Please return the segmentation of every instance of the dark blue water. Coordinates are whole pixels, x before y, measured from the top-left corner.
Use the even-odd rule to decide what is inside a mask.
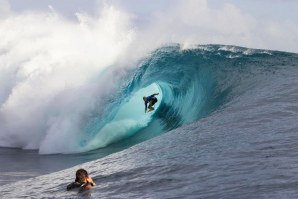
[[[297,146],[298,138],[298,54],[274,51],[249,49],[232,46],[208,45],[189,50],[183,50],[178,45],[158,49],[140,63],[139,67],[124,78],[125,85],[107,105],[112,111],[104,113],[106,120],[92,128],[88,124],[85,131],[96,138],[95,132],[111,121],[116,122],[123,116],[116,110],[129,105],[128,100],[137,96],[140,90],[153,84],[162,93],[157,110],[149,118],[145,126],[140,126],[132,133],[128,131],[129,136],[125,136],[114,144],[121,152],[112,151],[105,153],[100,157],[96,157],[100,150],[92,154],[56,155],[56,162],[67,162],[67,158],[74,157],[72,165],[80,164],[72,168],[0,187],[1,194],[9,198],[52,198],[79,197],[102,198],[262,198],[298,198],[298,170]],[[65,186],[74,179],[75,170],[81,167],[87,169],[98,185],[84,196],[74,192],[65,192]],[[93,161],[81,164],[83,157]],[[130,119],[136,119],[135,115],[130,115]],[[88,140],[81,145],[88,144]]]

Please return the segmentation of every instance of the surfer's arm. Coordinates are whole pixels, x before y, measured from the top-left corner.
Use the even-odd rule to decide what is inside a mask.
[[[155,93],[151,96],[159,95],[159,93]]]
[[[145,114],[147,110],[147,103],[145,101]]]

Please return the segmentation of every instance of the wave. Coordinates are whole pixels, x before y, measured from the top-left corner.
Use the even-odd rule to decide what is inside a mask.
[[[101,106],[94,106],[92,110],[83,110],[79,117],[65,125],[74,125],[76,129],[60,135],[60,126],[47,126],[51,121],[59,118],[53,118],[53,114],[50,109],[45,109],[49,117],[41,121],[47,123],[41,129],[51,128],[46,135],[39,134],[42,138],[37,147],[42,154],[53,153],[73,153],[82,152],[104,147],[110,144],[130,138],[129,146],[159,135],[181,126],[191,123],[205,117],[227,105],[231,100],[239,97],[261,83],[269,73],[273,73],[292,57],[297,55],[275,51],[251,49],[234,46],[216,45],[199,45],[189,49],[184,49],[180,44],[164,46],[152,52],[148,57],[143,59],[136,68],[131,70],[114,83],[119,86],[101,101]],[[155,111],[148,113],[144,113],[144,103],[141,97],[160,92]],[[102,72],[101,77],[109,77],[115,73],[115,68]],[[65,147],[53,147],[57,140],[63,140]],[[60,97],[65,103],[81,103],[77,100],[73,101]],[[24,135],[13,134],[15,140],[21,139]],[[15,143],[11,142],[10,147],[23,147]],[[0,136],[7,139],[3,130]],[[75,140],[68,144],[67,139]],[[56,136],[49,136],[52,132]],[[6,146],[2,141],[1,146]],[[79,99],[85,97],[80,95]],[[2,122],[4,116],[2,111]],[[74,112],[79,111],[74,108]]]
[[[212,45],[197,46],[196,48],[183,50],[182,46],[177,44],[160,48],[155,51],[147,58],[141,61],[136,70],[131,71],[129,75],[122,79],[122,86],[117,94],[112,101],[106,105],[107,107],[102,117],[92,118],[90,122],[85,129],[84,133],[85,137],[80,140],[80,148],[86,150],[90,150],[105,146],[132,136],[136,136],[129,140],[130,145],[146,140],[164,133],[181,126],[191,123],[207,116],[214,111],[218,110],[231,100],[250,90],[260,82],[262,76],[269,73],[274,73],[276,67],[281,62],[279,57],[284,55],[283,53],[264,50],[251,49],[234,46]],[[144,104],[142,98],[156,92],[161,93],[158,97],[159,101],[156,106],[156,110],[152,113],[144,113]],[[274,67],[268,67],[274,62]],[[278,55],[278,60],[274,55]]]

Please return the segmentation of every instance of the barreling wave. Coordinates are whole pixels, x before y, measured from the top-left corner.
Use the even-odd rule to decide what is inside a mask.
[[[172,45],[158,49],[140,63],[138,68],[125,77],[123,81],[124,86],[122,87],[113,101],[107,104],[103,118],[93,118],[89,124],[85,129],[85,138],[81,139],[80,148],[89,150],[100,147],[103,147],[111,143],[133,136],[130,140],[131,145],[169,131],[176,128],[196,121],[207,116],[214,111],[218,111],[231,100],[241,96],[243,93],[247,92],[257,85],[269,75],[273,73],[292,57],[297,56],[293,54],[274,51],[251,49],[233,46],[213,45],[198,46],[192,49],[187,49],[183,50],[180,45]],[[160,92],[156,109],[153,113],[144,113],[144,106],[142,97],[156,92]]]
[[[84,117],[75,121],[80,121],[80,132],[74,134],[70,132],[64,137],[55,136],[56,139],[65,139],[64,143],[67,145],[67,136],[75,138],[76,143],[68,146],[67,150],[61,149],[52,150],[51,145],[39,149],[41,153],[72,153],[88,151],[104,147],[110,144],[125,140],[129,142],[128,147],[135,144],[167,132],[178,127],[197,121],[202,118],[206,117],[214,111],[219,111],[233,99],[237,99],[244,93],[249,92],[252,88],[260,86],[271,73],[275,73],[286,65],[290,67],[293,59],[297,59],[297,55],[285,52],[251,49],[234,46],[214,45],[201,45],[188,49],[184,49],[178,44],[164,47],[157,49],[140,62],[138,66],[117,83],[121,85],[117,91],[104,101],[104,105],[99,114],[97,110],[92,110],[87,113],[83,113]],[[159,91],[158,101],[153,112],[144,114],[144,104],[142,97]],[[54,139],[49,143],[55,143]],[[43,140],[47,139],[46,135]]]

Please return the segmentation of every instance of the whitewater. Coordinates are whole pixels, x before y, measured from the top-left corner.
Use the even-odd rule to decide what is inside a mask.
[[[54,11],[49,13],[25,14],[1,20],[0,79],[0,197],[7,198],[226,198],[297,198],[298,172],[297,146],[298,136],[298,54],[274,50],[249,48],[232,45],[185,43],[175,42],[154,43],[151,39],[139,45],[140,37],[147,35],[132,28],[131,17],[112,7],[106,7],[97,19],[78,13],[78,23],[65,20]],[[75,172],[79,168],[85,168],[97,185],[86,193],[66,192],[66,185],[73,181]],[[145,114],[143,97],[158,92],[158,101],[153,112]],[[33,21],[33,26],[19,26]]]

